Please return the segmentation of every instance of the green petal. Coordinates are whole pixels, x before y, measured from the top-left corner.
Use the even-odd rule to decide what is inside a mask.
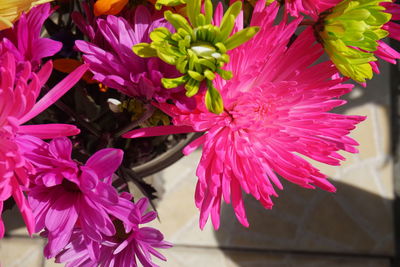
[[[186,94],[187,97],[191,97],[197,94],[199,90],[200,82],[197,81],[193,79],[189,79],[187,83],[185,84]]]
[[[224,108],[223,101],[221,96],[217,89],[214,88],[211,81],[208,81],[207,83],[208,89],[205,96],[205,103],[208,110],[213,113],[218,114],[222,113]]]
[[[205,22],[207,24],[211,24],[213,15],[213,5],[211,1],[212,0],[205,0],[204,2],[205,18],[206,19]]]
[[[141,43],[134,45],[132,48],[133,52],[137,55],[144,58],[151,57],[157,57],[157,52],[155,49],[151,48],[150,44],[146,43]]]
[[[201,74],[197,72],[189,70],[188,71],[189,76],[195,80],[200,82],[204,80],[205,77]]]
[[[173,27],[177,30],[181,28],[183,28],[185,31],[190,32],[193,30],[185,18],[181,15],[172,13],[170,10],[164,12],[164,16],[167,21],[171,23]]]
[[[197,22],[196,17],[200,14],[201,4],[201,0],[189,0],[187,4],[187,8],[186,12],[190,22],[191,23],[193,27],[197,27]]]
[[[187,3],[186,2],[185,0],[157,0],[155,7],[157,10],[161,10],[162,6],[175,6],[183,4]]]
[[[224,44],[227,50],[230,50],[235,48],[246,42],[252,38],[259,30],[259,27],[248,27],[236,33],[227,40]]]
[[[170,38],[172,33],[167,28],[163,27],[161,27],[154,29],[150,34],[150,39],[154,42],[160,41],[164,41],[169,38]]]
[[[175,88],[185,83],[188,79],[189,78],[185,75],[180,77],[174,78],[162,78],[161,80],[163,87],[167,88],[168,89]]]

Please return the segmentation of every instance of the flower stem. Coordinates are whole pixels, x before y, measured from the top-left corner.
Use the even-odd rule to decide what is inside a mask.
[[[147,104],[145,108],[146,110],[141,117],[137,120],[133,121],[127,125],[117,130],[115,134],[114,133],[114,138],[118,138],[119,137],[126,132],[127,132],[138,126],[142,123],[150,118],[153,114],[155,110],[155,109],[152,105],[148,104]]]

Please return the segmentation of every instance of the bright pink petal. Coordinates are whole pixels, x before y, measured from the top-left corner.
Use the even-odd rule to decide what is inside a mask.
[[[19,133],[31,135],[42,139],[48,139],[66,136],[71,136],[76,135],[80,133],[80,131],[77,127],[73,125],[63,124],[37,124],[35,125],[23,125],[19,127]]]
[[[194,129],[190,126],[154,126],[156,127],[142,128],[130,131],[122,135],[122,137],[126,138],[130,138],[147,137],[164,135],[173,134],[185,133],[194,132]]]
[[[53,88],[43,97],[37,102],[30,112],[29,112],[19,120],[21,124],[35,117],[55,102],[77,83],[83,75],[88,69],[88,65],[84,64],[76,69],[72,72],[65,78]]]
[[[85,165],[85,166],[89,167],[95,171],[100,179],[103,179],[110,176],[117,170],[121,163],[123,158],[123,151],[119,149],[107,148],[99,151],[92,155],[88,160]]]

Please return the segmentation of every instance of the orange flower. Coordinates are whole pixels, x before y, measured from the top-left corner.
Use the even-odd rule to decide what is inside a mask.
[[[55,59],[53,62],[54,69],[64,73],[70,73],[84,63],[74,59],[64,58],[60,58],[62,59]],[[96,81],[92,79],[93,75],[91,72],[87,71],[82,77],[82,79],[86,82],[90,84],[92,84],[96,83]]]
[[[97,0],[95,4],[94,5],[94,12],[95,16],[106,15],[115,15],[119,13],[126,5],[128,2],[128,0]]]
[[[82,62],[74,59],[66,58],[62,58],[60,59],[55,59],[53,62],[54,69],[61,72],[66,73],[70,73],[83,64]],[[92,79],[93,75],[90,71],[88,71],[82,76],[82,80],[89,84],[96,84],[97,82],[100,91],[102,92],[106,92],[108,91],[108,87],[103,84],[96,81],[96,80]]]

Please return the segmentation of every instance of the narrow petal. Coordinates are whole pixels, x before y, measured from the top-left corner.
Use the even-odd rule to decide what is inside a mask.
[[[190,126],[183,125],[185,126],[159,126],[146,128],[142,128],[130,131],[122,135],[122,137],[126,138],[130,138],[147,137],[164,135],[194,132],[196,131]]]
[[[88,65],[84,64],[79,67],[65,78],[59,83],[43,97],[37,102],[30,112],[29,112],[19,120],[20,124],[24,123],[31,119],[35,117],[54,103],[70,89],[78,82],[83,75],[88,69]]]

